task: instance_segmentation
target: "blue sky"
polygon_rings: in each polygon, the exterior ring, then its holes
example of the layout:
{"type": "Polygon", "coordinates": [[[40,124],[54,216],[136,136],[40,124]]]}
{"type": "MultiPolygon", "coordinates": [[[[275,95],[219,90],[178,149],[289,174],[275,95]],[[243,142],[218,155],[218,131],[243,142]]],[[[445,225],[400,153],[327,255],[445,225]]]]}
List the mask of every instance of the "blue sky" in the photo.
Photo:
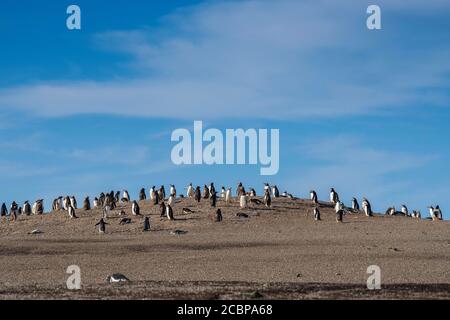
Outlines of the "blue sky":
{"type": "Polygon", "coordinates": [[[329,187],[334,186],[348,205],[352,196],[369,198],[376,210],[384,211],[387,206],[406,204],[427,214],[426,206],[439,204],[448,219],[450,204],[449,136],[450,104],[450,2],[442,0],[426,1],[201,1],[13,1],[5,0],[0,11],[0,128],[1,138],[0,178],[0,202],[49,199],[66,193],[82,197],[113,189],[127,189],[135,196],[141,187],[175,183],[179,190],[190,182],[201,184],[214,180],[218,186],[229,185],[234,188],[239,180],[260,190],[263,182],[268,181],[298,196],[306,197],[309,189],[317,189],[320,198],[327,199],[329,187]],[[259,176],[259,166],[176,166],[170,161],[171,133],[176,128],[192,128],[194,120],[203,120],[206,126],[217,128],[280,128],[280,169],[277,175],[269,177],[259,176]],[[377,3],[382,9],[382,30],[370,31],[366,28],[366,7],[377,3]],[[82,30],[69,31],[66,27],[66,7],[71,4],[80,5],[82,13],[82,30]]]}

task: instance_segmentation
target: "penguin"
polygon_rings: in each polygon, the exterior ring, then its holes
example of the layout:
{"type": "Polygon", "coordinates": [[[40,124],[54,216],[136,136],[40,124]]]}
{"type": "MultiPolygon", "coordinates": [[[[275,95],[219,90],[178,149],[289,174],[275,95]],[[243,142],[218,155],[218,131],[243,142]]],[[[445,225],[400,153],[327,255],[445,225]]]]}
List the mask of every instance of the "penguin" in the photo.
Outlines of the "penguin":
{"type": "Polygon", "coordinates": [[[136,215],[140,215],[140,208],[137,202],[135,201],[133,201],[132,206],[132,214],[138,216],[136,215]]]}
{"type": "Polygon", "coordinates": [[[318,202],[317,194],[316,191],[312,190],[310,192],[310,201],[311,199],[312,203],[317,204],[318,202]]]}
{"type": "Polygon", "coordinates": [[[152,201],[153,201],[155,196],[156,196],[155,191],[156,191],[155,186],[152,186],[149,191],[150,199],[152,201]]]}
{"type": "Polygon", "coordinates": [[[265,191],[268,190],[270,191],[270,185],[268,183],[264,183],[264,186],[263,193],[267,192],[265,191]]]}
{"type": "Polygon", "coordinates": [[[338,201],[335,206],[336,218],[336,222],[343,222],[344,206],[342,202],[338,201]]]}
{"type": "Polygon", "coordinates": [[[279,196],[279,191],[276,185],[275,184],[272,188],[272,195],[274,198],[278,198],[279,196]]]}
{"type": "Polygon", "coordinates": [[[228,188],[226,192],[225,198],[225,202],[227,203],[231,203],[232,197],[232,193],[231,188],[228,188]]]}
{"type": "Polygon", "coordinates": [[[157,192],[154,188],[151,189],[153,189],[151,197],[153,201],[153,205],[158,205],[159,201],[159,196],[157,192]]]}
{"type": "Polygon", "coordinates": [[[402,205],[401,212],[407,217],[409,216],[408,207],[407,209],[406,205],[402,205]]]}
{"type": "Polygon", "coordinates": [[[160,201],[164,201],[165,197],[166,199],[165,189],[163,185],[162,185],[159,190],[158,193],[159,199],[160,201]]]}
{"type": "Polygon", "coordinates": [[[63,199],[63,203],[62,201],[63,206],[63,210],[67,211],[70,204],[70,197],[66,196],[63,199]]]}
{"type": "Polygon", "coordinates": [[[241,210],[242,208],[246,208],[247,206],[247,197],[244,193],[243,195],[240,195],[240,206],[241,210]]]}
{"type": "Polygon", "coordinates": [[[214,192],[215,194],[216,192],[216,190],[213,181],[212,183],[210,183],[209,192],[210,198],[214,192]]]}
{"type": "Polygon", "coordinates": [[[75,196],[71,196],[73,197],[70,197],[70,205],[75,209],[77,209],[77,202],[75,196]]]}
{"type": "Polygon", "coordinates": [[[176,189],[174,185],[172,183],[170,186],[170,196],[174,197],[175,199],[176,195],[176,189]]]}
{"type": "Polygon", "coordinates": [[[210,201],[211,207],[216,207],[217,195],[216,191],[213,191],[211,194],[210,201]]]}
{"type": "Polygon", "coordinates": [[[5,203],[3,203],[0,210],[0,214],[1,218],[6,217],[8,213],[7,207],[5,203]]]}
{"type": "Polygon", "coordinates": [[[335,188],[331,188],[330,191],[330,202],[333,202],[331,203],[336,204],[338,201],[339,203],[339,198],[338,193],[333,189],[335,188]]]}
{"type": "Polygon", "coordinates": [[[172,206],[175,202],[174,197],[173,195],[170,195],[168,199],[167,203],[172,206]]]}
{"type": "Polygon", "coordinates": [[[194,196],[194,189],[192,185],[192,184],[191,182],[187,188],[187,190],[186,194],[188,198],[193,198],[194,196]]]}
{"type": "Polygon", "coordinates": [[[365,198],[363,198],[362,206],[365,214],[366,216],[370,216],[374,215],[372,213],[371,205],[369,201],[365,198]]]}
{"type": "Polygon", "coordinates": [[[389,215],[391,216],[395,215],[396,212],[395,207],[390,207],[386,210],[385,215],[389,215]]]}
{"type": "Polygon", "coordinates": [[[443,217],[442,212],[438,204],[435,209],[436,211],[437,218],[440,220],[443,220],[443,217]]]}
{"type": "Polygon", "coordinates": [[[220,194],[220,198],[225,198],[226,194],[226,190],[224,186],[222,186],[220,194]]]}
{"type": "Polygon", "coordinates": [[[319,209],[316,206],[313,211],[314,215],[314,219],[315,221],[319,221],[321,220],[320,213],[319,209]]]}
{"type": "Polygon", "coordinates": [[[206,185],[204,185],[203,192],[203,198],[205,199],[209,199],[210,196],[209,189],[206,185]]]}
{"type": "Polygon", "coordinates": [[[93,203],[93,205],[95,209],[99,208],[99,202],[97,197],[95,197],[93,203]]]}
{"type": "Polygon", "coordinates": [[[25,201],[23,207],[23,214],[26,214],[24,215],[29,216],[31,213],[31,204],[30,206],[29,201],[25,201]]]}
{"type": "Polygon", "coordinates": [[[99,226],[99,233],[104,234],[106,231],[106,225],[107,225],[109,224],[105,222],[103,218],[99,219],[101,220],[94,226],[99,226]]]}
{"type": "Polygon", "coordinates": [[[271,207],[271,197],[269,191],[270,190],[265,190],[264,199],[263,197],[263,202],[266,207],[271,207]]]}
{"type": "Polygon", "coordinates": [[[160,217],[162,217],[166,216],[166,207],[164,202],[161,202],[160,205],[160,217]]]}
{"type": "Polygon", "coordinates": [[[195,212],[188,208],[182,208],[182,213],[185,214],[191,214],[195,212]]]}
{"type": "Polygon", "coordinates": [[[52,205],[52,211],[56,211],[60,210],[59,206],[60,200],[59,202],[59,198],[57,198],[53,200],[52,205]]]}
{"type": "Polygon", "coordinates": [[[146,199],[145,187],[144,189],[143,187],[140,191],[139,196],[139,201],[145,201],[146,199]]]}
{"type": "Polygon", "coordinates": [[[150,221],[149,217],[145,217],[144,222],[143,230],[144,232],[149,231],[150,231],[150,221]]]}
{"type": "Polygon", "coordinates": [[[169,205],[167,205],[166,208],[166,215],[169,221],[170,220],[174,220],[173,211],[171,206],[169,205]]]}
{"type": "Polygon", "coordinates": [[[104,205],[105,198],[105,194],[102,192],[99,197],[98,199],[98,203],[99,207],[103,207],[104,205]]]}
{"type": "Polygon", "coordinates": [[[352,199],[352,209],[357,212],[359,212],[360,208],[359,204],[356,198],[354,196],[352,199]]]}
{"type": "Polygon", "coordinates": [[[123,192],[122,202],[126,202],[126,203],[130,201],[130,197],[128,192],[129,191],[125,190],[123,192]]]}
{"type": "Polygon", "coordinates": [[[194,196],[196,201],[199,202],[200,202],[201,198],[201,193],[200,188],[198,185],[195,190],[195,196],[194,196]]]}
{"type": "Polygon", "coordinates": [[[103,209],[103,218],[106,219],[108,218],[108,214],[110,210],[110,207],[109,206],[105,206],[103,209]]]}
{"type": "Polygon", "coordinates": [[[250,188],[249,191],[249,196],[252,197],[256,197],[256,195],[257,197],[256,192],[254,188],[250,188]]]}
{"type": "Polygon", "coordinates": [[[413,210],[411,217],[412,215],[412,217],[417,219],[421,219],[421,212],[419,211],[413,210]]]}
{"type": "Polygon", "coordinates": [[[86,212],[87,211],[91,210],[90,200],[89,197],[87,197],[84,199],[83,208],[86,212]]]}
{"type": "Polygon", "coordinates": [[[250,199],[250,202],[256,204],[257,205],[261,205],[262,203],[263,202],[258,199],[250,199]]]}
{"type": "Polygon", "coordinates": [[[221,214],[221,210],[220,208],[216,210],[216,213],[215,222],[221,222],[223,219],[222,212],[221,214]]]}
{"type": "Polygon", "coordinates": [[[113,283],[128,282],[130,281],[127,277],[122,274],[118,273],[112,275],[107,277],[106,281],[109,283],[113,283]]]}
{"type": "Polygon", "coordinates": [[[236,193],[237,193],[237,197],[240,198],[240,196],[245,195],[245,189],[241,181],[238,185],[236,193]]]}
{"type": "Polygon", "coordinates": [[[34,214],[37,215],[42,215],[44,211],[43,205],[43,201],[44,200],[40,199],[38,200],[37,200],[33,206],[34,210],[34,214]]]}
{"type": "Polygon", "coordinates": [[[17,218],[18,205],[17,204],[15,201],[13,201],[10,207],[10,220],[15,221],[17,218]]]}
{"type": "Polygon", "coordinates": [[[117,191],[114,197],[114,201],[117,203],[121,202],[120,201],[120,191],[117,191]]]}
{"type": "Polygon", "coordinates": [[[68,210],[69,217],[72,219],[74,219],[79,218],[76,215],[75,207],[73,205],[69,205],[68,210]]]}
{"type": "Polygon", "coordinates": [[[437,212],[435,212],[435,210],[433,206],[428,206],[429,211],[430,215],[430,217],[431,217],[433,221],[437,220],[437,212]]]}
{"type": "Polygon", "coordinates": [[[131,218],[122,218],[119,223],[119,225],[130,224],[132,222],[131,218]]]}

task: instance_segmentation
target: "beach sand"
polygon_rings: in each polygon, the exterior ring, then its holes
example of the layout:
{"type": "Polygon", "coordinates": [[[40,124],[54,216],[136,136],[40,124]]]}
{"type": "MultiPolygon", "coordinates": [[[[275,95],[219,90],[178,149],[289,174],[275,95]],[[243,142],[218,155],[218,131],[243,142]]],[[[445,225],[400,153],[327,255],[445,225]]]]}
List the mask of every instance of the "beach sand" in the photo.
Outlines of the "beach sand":
{"type": "Polygon", "coordinates": [[[55,212],[38,216],[20,216],[16,222],[3,221],[0,225],[0,299],[7,299],[267,299],[377,299],[450,298],[450,221],[419,220],[397,216],[382,216],[366,217],[362,214],[345,215],[343,223],[336,223],[333,207],[325,202],[321,206],[322,221],[314,221],[310,200],[276,198],[271,209],[252,204],[250,208],[240,209],[236,198],[230,205],[219,199],[217,208],[221,208],[224,218],[222,223],[213,222],[215,210],[204,198],[199,204],[192,199],[178,199],[174,207],[175,222],[160,217],[160,209],[148,201],[140,203],[142,214],[150,216],[152,231],[142,232],[144,218],[131,216],[130,205],[122,205],[110,214],[106,234],[99,234],[95,225],[102,216],[101,210],[77,210],[78,219],[69,219],[67,212],[55,212]],[[65,272],[70,264],[81,267],[82,290],[67,290],[66,282],[70,275],[65,272]],[[368,276],[367,267],[377,265],[381,270],[381,290],[368,290],[366,285],[368,276]],[[110,284],[106,282],[107,275],[121,272],[132,281],[124,284],[110,284]],[[133,222],[127,225],[119,225],[121,208],[133,222]],[[182,214],[183,206],[192,209],[196,213],[186,215],[182,214]],[[249,218],[237,218],[237,212],[247,213],[249,218]],[[188,231],[181,235],[171,234],[175,230],[188,231]],[[35,229],[42,230],[41,234],[28,234],[35,229]]]}

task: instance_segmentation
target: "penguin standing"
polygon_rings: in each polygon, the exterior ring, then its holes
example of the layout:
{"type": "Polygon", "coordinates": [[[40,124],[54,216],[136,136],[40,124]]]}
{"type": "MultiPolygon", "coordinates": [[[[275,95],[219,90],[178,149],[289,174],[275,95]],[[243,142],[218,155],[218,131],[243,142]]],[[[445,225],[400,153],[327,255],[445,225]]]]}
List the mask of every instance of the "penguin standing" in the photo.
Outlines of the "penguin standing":
{"type": "Polygon", "coordinates": [[[394,205],[393,207],[390,207],[386,210],[385,215],[389,215],[391,216],[395,215],[395,211],[396,212],[394,205]]]}
{"type": "Polygon", "coordinates": [[[201,193],[200,188],[198,185],[195,190],[195,200],[198,202],[200,202],[201,198],[201,193]]]}
{"type": "Polygon", "coordinates": [[[8,212],[7,207],[5,203],[3,203],[0,210],[0,215],[2,219],[7,216],[8,212]]]}
{"type": "Polygon", "coordinates": [[[222,186],[220,196],[221,198],[225,198],[226,194],[226,190],[224,186],[222,186]]]}
{"type": "Polygon", "coordinates": [[[279,191],[276,185],[275,184],[272,188],[272,194],[274,198],[278,198],[279,196],[279,191]]]}
{"type": "Polygon", "coordinates": [[[335,188],[331,188],[330,193],[330,202],[333,202],[331,203],[336,204],[338,201],[339,203],[339,198],[338,193],[333,189],[335,188]]]}
{"type": "Polygon", "coordinates": [[[73,206],[74,209],[77,209],[77,202],[75,196],[71,196],[73,197],[70,197],[70,205],[73,206]]]}
{"type": "Polygon", "coordinates": [[[372,216],[372,211],[370,202],[365,198],[363,198],[362,206],[365,214],[367,216],[372,216]]]}
{"type": "Polygon", "coordinates": [[[210,197],[211,197],[213,193],[216,193],[216,191],[213,181],[210,185],[209,189],[210,197]]]}
{"type": "Polygon", "coordinates": [[[194,196],[194,189],[192,185],[192,183],[190,183],[187,189],[187,193],[186,193],[188,198],[193,198],[194,196]]]}
{"type": "Polygon", "coordinates": [[[216,213],[215,222],[221,222],[223,219],[222,212],[221,214],[221,209],[219,209],[221,208],[217,209],[216,213]]]}
{"type": "Polygon", "coordinates": [[[159,201],[159,196],[156,190],[154,190],[152,191],[152,195],[151,197],[153,201],[153,205],[158,205],[159,201]]]}
{"type": "Polygon", "coordinates": [[[34,207],[35,209],[34,214],[38,215],[42,215],[44,211],[43,202],[43,201],[44,200],[40,199],[36,201],[34,207]]]}
{"type": "Polygon", "coordinates": [[[143,187],[140,191],[139,196],[139,201],[145,201],[146,199],[145,187],[144,189],[143,187]]]}
{"type": "Polygon", "coordinates": [[[321,220],[320,213],[319,209],[316,206],[313,211],[314,215],[314,219],[315,221],[319,221],[321,220]]]}
{"type": "Polygon", "coordinates": [[[106,225],[107,225],[109,224],[105,222],[103,218],[99,219],[101,220],[94,226],[99,226],[99,233],[104,234],[106,231],[106,225]]]}
{"type": "Polygon", "coordinates": [[[338,201],[335,206],[336,218],[336,222],[343,222],[344,207],[342,203],[343,202],[338,201]]]}
{"type": "Polygon", "coordinates": [[[245,194],[241,194],[243,195],[240,195],[240,208],[242,209],[247,207],[247,196],[245,194]]]}
{"type": "Polygon", "coordinates": [[[232,193],[231,188],[228,188],[226,192],[225,198],[225,202],[227,203],[231,203],[232,197],[232,193]]]}
{"type": "Polygon", "coordinates": [[[31,213],[31,204],[30,206],[29,201],[25,201],[23,207],[23,214],[26,214],[24,215],[29,216],[31,213]]]}
{"type": "Polygon", "coordinates": [[[72,219],[74,219],[79,218],[76,215],[75,207],[71,205],[69,205],[68,210],[69,217],[72,219]]]}
{"type": "Polygon", "coordinates": [[[169,221],[170,220],[174,220],[174,217],[172,207],[169,205],[167,205],[166,208],[166,215],[169,221]]]}
{"type": "Polygon", "coordinates": [[[252,197],[256,197],[256,192],[254,188],[250,188],[249,192],[249,196],[252,197]]]}
{"type": "Polygon", "coordinates": [[[152,201],[154,200],[155,194],[155,186],[152,186],[149,191],[150,199],[152,201]]]}
{"type": "Polygon", "coordinates": [[[175,186],[171,184],[170,187],[170,196],[171,196],[175,198],[176,196],[176,190],[175,186]]]}
{"type": "Polygon", "coordinates": [[[237,190],[237,197],[240,198],[240,196],[245,195],[245,189],[241,181],[238,185],[237,190]]]}
{"type": "Polygon", "coordinates": [[[265,194],[266,190],[268,190],[270,191],[270,185],[268,183],[264,183],[264,187],[263,191],[265,194]]]}
{"type": "Polygon", "coordinates": [[[406,205],[402,205],[401,212],[407,217],[409,216],[408,207],[407,209],[406,205]]]}
{"type": "Polygon", "coordinates": [[[166,199],[165,189],[163,185],[162,184],[158,192],[159,199],[160,201],[164,201],[165,197],[166,199]]]}
{"type": "Polygon", "coordinates": [[[122,202],[129,202],[130,200],[129,192],[126,190],[124,190],[123,193],[122,202]]]}
{"type": "Polygon", "coordinates": [[[170,195],[168,199],[167,203],[172,206],[175,202],[174,197],[173,195],[170,195]]]}
{"type": "Polygon", "coordinates": [[[143,231],[150,231],[150,221],[149,217],[145,217],[144,222],[143,231]]]}
{"type": "Polygon", "coordinates": [[[271,198],[269,190],[265,190],[264,199],[263,197],[263,202],[266,207],[271,207],[271,198]]]}
{"type": "Polygon", "coordinates": [[[204,185],[203,192],[203,198],[205,199],[209,199],[210,194],[209,191],[209,187],[208,189],[207,185],[204,185]]]}
{"type": "Polygon", "coordinates": [[[160,205],[160,217],[164,217],[166,214],[166,207],[164,202],[161,202],[160,205]]]}
{"type": "Polygon", "coordinates": [[[359,204],[356,198],[354,196],[352,199],[352,209],[356,211],[359,211],[360,209],[359,204]]]}
{"type": "Polygon", "coordinates": [[[313,190],[311,190],[310,193],[310,198],[312,202],[312,203],[317,204],[318,202],[317,193],[313,190]]]}
{"type": "Polygon", "coordinates": [[[93,203],[94,208],[99,208],[99,202],[97,197],[95,197],[93,203]]]}
{"type": "Polygon", "coordinates": [[[139,215],[140,215],[140,208],[137,202],[135,201],[133,201],[132,206],[132,214],[136,216],[139,215]]]}
{"type": "Polygon", "coordinates": [[[63,199],[62,206],[63,204],[62,208],[63,206],[63,210],[67,211],[70,204],[70,198],[67,196],[66,195],[63,199]]]}
{"type": "Polygon", "coordinates": [[[18,205],[17,204],[15,201],[13,201],[10,208],[10,220],[15,221],[17,218],[18,205]]]}
{"type": "Polygon", "coordinates": [[[215,191],[211,193],[211,196],[210,201],[211,207],[216,207],[217,195],[217,194],[215,191]]]}
{"type": "Polygon", "coordinates": [[[83,208],[86,212],[87,211],[91,210],[90,200],[89,197],[87,197],[84,199],[83,208]]]}
{"type": "Polygon", "coordinates": [[[443,217],[442,212],[438,204],[435,209],[436,211],[437,218],[440,220],[443,220],[443,217]]]}

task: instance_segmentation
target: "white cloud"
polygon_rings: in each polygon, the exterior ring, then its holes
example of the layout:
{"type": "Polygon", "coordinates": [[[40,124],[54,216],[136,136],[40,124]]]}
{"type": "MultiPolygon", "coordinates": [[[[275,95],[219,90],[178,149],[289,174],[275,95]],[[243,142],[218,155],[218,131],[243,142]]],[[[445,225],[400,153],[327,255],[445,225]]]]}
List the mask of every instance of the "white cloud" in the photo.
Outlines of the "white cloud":
{"type": "MultiPolygon", "coordinates": [[[[160,27],[130,31],[114,31],[95,35],[95,43],[105,50],[120,51],[129,55],[129,66],[139,73],[135,79],[119,79],[103,82],[90,80],[67,83],[51,82],[4,89],[0,91],[0,105],[50,117],[89,113],[94,113],[184,119],[232,118],[249,116],[270,119],[295,119],[314,116],[339,116],[370,113],[382,108],[390,108],[419,102],[435,106],[449,105],[449,97],[441,91],[431,89],[436,86],[446,88],[450,86],[446,73],[450,71],[448,60],[449,48],[442,45],[438,50],[412,47],[413,42],[403,28],[383,30],[381,35],[370,34],[365,29],[365,6],[351,1],[328,2],[316,1],[240,1],[208,3],[180,10],[162,20],[160,27]],[[417,91],[422,88],[428,89],[426,96],[417,91]]],[[[395,12],[421,14],[435,13],[450,8],[447,1],[432,1],[425,4],[421,1],[381,1],[382,5],[395,12]]]]}

